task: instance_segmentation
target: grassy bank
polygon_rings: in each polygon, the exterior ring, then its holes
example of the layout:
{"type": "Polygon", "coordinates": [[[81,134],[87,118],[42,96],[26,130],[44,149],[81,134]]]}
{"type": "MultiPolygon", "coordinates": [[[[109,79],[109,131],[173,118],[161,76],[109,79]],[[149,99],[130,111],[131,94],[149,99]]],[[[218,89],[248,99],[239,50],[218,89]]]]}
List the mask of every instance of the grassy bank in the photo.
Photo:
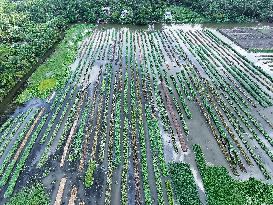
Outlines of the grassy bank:
{"type": "Polygon", "coordinates": [[[90,35],[91,30],[93,27],[93,25],[77,24],[68,29],[65,36],[64,40],[60,43],[56,50],[49,59],[36,70],[28,80],[26,89],[20,94],[17,100],[21,103],[23,103],[30,99],[35,98],[41,98],[45,99],[53,90],[63,87],[67,81],[71,73],[69,66],[73,63],[77,55],[80,42],[87,36],[90,35]]]}

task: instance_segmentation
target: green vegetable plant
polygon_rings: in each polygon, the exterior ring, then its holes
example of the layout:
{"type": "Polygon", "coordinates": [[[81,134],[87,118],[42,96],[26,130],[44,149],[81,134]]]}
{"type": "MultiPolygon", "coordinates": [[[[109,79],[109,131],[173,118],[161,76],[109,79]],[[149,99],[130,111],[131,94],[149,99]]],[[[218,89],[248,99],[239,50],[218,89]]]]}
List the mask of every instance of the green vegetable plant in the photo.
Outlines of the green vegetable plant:
{"type": "Polygon", "coordinates": [[[85,177],[84,184],[86,188],[90,188],[91,187],[93,183],[93,179],[94,171],[96,170],[96,166],[97,166],[95,161],[91,160],[90,162],[89,160],[89,164],[85,174],[85,177]]]}

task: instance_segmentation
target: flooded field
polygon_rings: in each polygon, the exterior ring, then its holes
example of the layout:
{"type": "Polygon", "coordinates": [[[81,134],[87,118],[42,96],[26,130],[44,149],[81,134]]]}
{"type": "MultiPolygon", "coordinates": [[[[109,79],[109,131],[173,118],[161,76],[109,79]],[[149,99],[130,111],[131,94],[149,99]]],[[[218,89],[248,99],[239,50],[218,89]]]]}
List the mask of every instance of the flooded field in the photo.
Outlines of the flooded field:
{"type": "Polygon", "coordinates": [[[272,39],[273,29],[272,25],[268,24],[270,25],[263,25],[256,27],[243,27],[227,29],[220,29],[221,33],[226,34],[224,35],[228,36],[236,42],[242,47],[246,49],[272,49],[273,47],[273,43],[272,39]]]}
{"type": "Polygon", "coordinates": [[[52,93],[46,100],[34,99],[16,110],[0,128],[0,201],[5,202],[24,187],[37,183],[44,185],[51,204],[182,204],[177,195],[178,191],[171,167],[184,165],[191,180],[183,182],[194,185],[193,198],[196,203],[185,204],[209,204],[209,198],[201,169],[197,162],[195,145],[199,145],[208,165],[225,167],[235,180],[247,180],[252,177],[264,183],[271,184],[273,176],[273,93],[273,72],[252,53],[247,52],[215,29],[208,26],[193,25],[156,26],[155,31],[148,31],[146,27],[129,27],[107,25],[94,28],[92,35],[84,40],[80,46],[77,59],[71,66],[72,74],[65,87],[52,93]]]}

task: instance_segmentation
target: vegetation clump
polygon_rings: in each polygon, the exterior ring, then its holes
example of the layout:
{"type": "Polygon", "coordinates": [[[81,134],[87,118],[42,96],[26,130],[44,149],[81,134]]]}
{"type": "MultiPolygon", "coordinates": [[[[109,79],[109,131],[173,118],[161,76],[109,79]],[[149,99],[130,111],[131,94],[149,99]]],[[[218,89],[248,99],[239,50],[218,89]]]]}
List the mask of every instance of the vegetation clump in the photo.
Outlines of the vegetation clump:
{"type": "Polygon", "coordinates": [[[177,204],[184,204],[195,205],[200,204],[200,202],[198,194],[196,185],[189,165],[188,164],[180,163],[173,163],[169,164],[169,171],[173,186],[175,195],[177,202],[177,204]]]}
{"type": "Polygon", "coordinates": [[[208,202],[208,204],[220,205],[229,205],[234,204],[234,205],[257,204],[273,204],[273,186],[262,182],[254,178],[250,178],[249,180],[245,181],[239,181],[232,178],[229,173],[225,167],[217,166],[208,166],[205,160],[204,155],[199,145],[194,145],[194,150],[196,157],[196,162],[202,178],[208,202]]]}
{"type": "Polygon", "coordinates": [[[36,184],[30,187],[26,187],[21,190],[16,194],[12,197],[10,199],[6,204],[9,205],[21,205],[25,204],[32,205],[45,205],[50,204],[50,202],[48,194],[46,193],[42,184],[36,184]]]}

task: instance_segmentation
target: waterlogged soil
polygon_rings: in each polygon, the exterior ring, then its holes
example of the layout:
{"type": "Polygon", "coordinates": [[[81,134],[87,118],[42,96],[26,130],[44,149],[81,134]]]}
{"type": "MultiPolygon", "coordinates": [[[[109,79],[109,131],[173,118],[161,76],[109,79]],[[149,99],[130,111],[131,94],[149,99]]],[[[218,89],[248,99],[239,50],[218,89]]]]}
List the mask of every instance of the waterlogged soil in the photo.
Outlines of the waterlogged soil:
{"type": "Polygon", "coordinates": [[[227,29],[219,29],[220,32],[234,41],[239,45],[244,48],[248,50],[251,49],[272,49],[273,47],[273,24],[268,26],[248,27],[242,28],[242,27],[227,29]]]}

